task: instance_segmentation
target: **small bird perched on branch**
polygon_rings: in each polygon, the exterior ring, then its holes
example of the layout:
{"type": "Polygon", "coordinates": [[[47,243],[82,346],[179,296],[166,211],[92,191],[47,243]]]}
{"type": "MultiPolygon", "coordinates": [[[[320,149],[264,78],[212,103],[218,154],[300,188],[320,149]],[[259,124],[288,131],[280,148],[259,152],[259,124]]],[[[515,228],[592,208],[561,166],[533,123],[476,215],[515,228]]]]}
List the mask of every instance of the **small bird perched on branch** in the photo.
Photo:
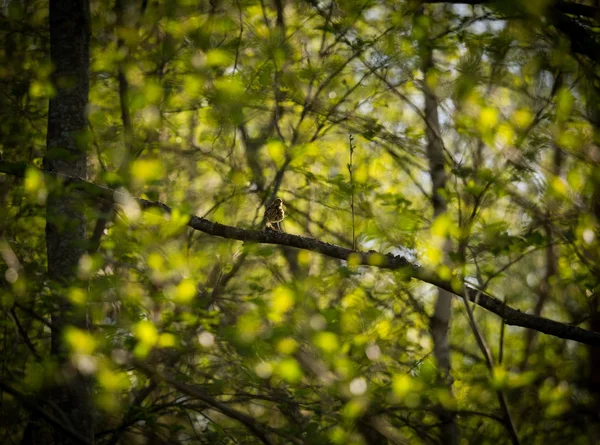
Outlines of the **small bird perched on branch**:
{"type": "Polygon", "coordinates": [[[284,219],[285,215],[282,198],[275,198],[271,204],[266,208],[265,213],[266,226],[270,229],[282,232],[280,222],[284,219]]]}

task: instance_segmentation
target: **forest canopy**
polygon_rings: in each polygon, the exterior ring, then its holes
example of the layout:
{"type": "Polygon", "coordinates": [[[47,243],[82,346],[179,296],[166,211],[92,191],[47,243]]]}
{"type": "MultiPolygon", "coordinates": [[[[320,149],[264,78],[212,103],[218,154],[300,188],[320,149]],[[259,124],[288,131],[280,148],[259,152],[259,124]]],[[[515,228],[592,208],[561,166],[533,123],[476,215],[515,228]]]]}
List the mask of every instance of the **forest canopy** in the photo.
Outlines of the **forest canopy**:
{"type": "Polygon", "coordinates": [[[5,0],[0,8],[0,442],[8,444],[238,444],[359,445],[434,444],[597,444],[600,437],[600,5],[587,0],[408,1],[374,0],[5,0]]]}

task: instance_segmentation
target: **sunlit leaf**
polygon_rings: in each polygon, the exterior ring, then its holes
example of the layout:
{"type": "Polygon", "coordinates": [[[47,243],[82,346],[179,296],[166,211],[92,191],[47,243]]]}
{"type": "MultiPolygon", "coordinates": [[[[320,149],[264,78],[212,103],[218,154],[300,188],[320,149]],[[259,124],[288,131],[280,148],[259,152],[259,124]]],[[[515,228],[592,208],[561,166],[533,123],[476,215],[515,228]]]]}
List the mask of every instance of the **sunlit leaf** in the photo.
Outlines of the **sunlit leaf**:
{"type": "Polygon", "coordinates": [[[64,335],[64,339],[72,351],[79,354],[92,354],[96,348],[96,341],[92,335],[88,332],[74,327],[68,327],[65,331],[64,335]]]}
{"type": "Polygon", "coordinates": [[[175,301],[182,304],[187,304],[191,302],[197,293],[196,285],[194,281],[190,279],[183,279],[177,286],[177,290],[175,298],[175,301]]]}
{"type": "Polygon", "coordinates": [[[330,354],[336,352],[339,347],[339,342],[338,338],[334,333],[330,332],[318,332],[315,336],[313,341],[316,346],[326,353],[330,354]]]}
{"type": "Polygon", "coordinates": [[[162,163],[158,160],[146,159],[141,159],[134,162],[131,167],[131,173],[134,178],[140,183],[145,183],[160,179],[164,174],[163,167],[162,163]]]}
{"type": "Polygon", "coordinates": [[[290,383],[294,383],[298,382],[302,379],[303,375],[302,371],[298,363],[295,359],[291,358],[286,358],[277,364],[276,372],[282,379],[290,383]]]}
{"type": "Polygon", "coordinates": [[[148,346],[152,346],[157,343],[158,337],[158,332],[155,326],[151,321],[147,320],[142,320],[135,325],[133,330],[136,336],[143,345],[148,346]]]}

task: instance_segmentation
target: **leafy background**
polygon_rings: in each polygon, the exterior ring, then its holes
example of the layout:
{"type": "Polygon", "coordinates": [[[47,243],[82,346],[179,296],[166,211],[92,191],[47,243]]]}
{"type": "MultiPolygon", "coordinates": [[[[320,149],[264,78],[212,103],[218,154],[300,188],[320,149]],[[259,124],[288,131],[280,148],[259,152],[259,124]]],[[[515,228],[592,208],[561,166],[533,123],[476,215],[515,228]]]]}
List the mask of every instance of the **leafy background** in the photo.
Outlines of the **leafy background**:
{"type": "MultiPolygon", "coordinates": [[[[469,282],[521,311],[593,330],[598,330],[598,177],[598,66],[564,30],[563,18],[596,39],[599,15],[562,14],[560,6],[584,3],[506,0],[492,5],[379,1],[200,1],[106,2],[91,0],[89,126],[76,136],[88,149],[88,181],[123,191],[114,211],[95,200],[84,200],[88,234],[105,218],[99,246],[81,257],[74,279],[62,284],[48,279],[44,228],[46,198],[56,184],[39,170],[44,156],[65,156],[46,151],[47,107],[56,89],[51,80],[47,1],[5,2],[0,17],[0,160],[30,164],[23,179],[0,175],[0,250],[3,260],[0,293],[1,380],[59,419],[47,391],[82,374],[93,382],[95,443],[309,443],[453,443],[443,433],[444,413],[451,413],[463,443],[509,443],[511,422],[521,443],[595,444],[599,437],[596,348],[504,324],[502,318],[472,305],[475,333],[463,301],[454,298],[449,338],[451,380],[444,379],[433,351],[432,331],[437,288],[398,272],[328,258],[309,250],[224,239],[187,228],[190,213],[235,227],[262,230],[264,206],[277,195],[286,203],[285,232],[352,248],[354,195],[356,249],[403,256],[461,287],[469,282]],[[57,295],[70,301],[70,311],[89,322],[65,328],[61,344],[68,352],[68,367],[51,354],[51,322],[57,295]],[[447,179],[444,190],[432,192],[428,130],[441,142],[447,179]],[[426,123],[424,90],[436,97],[439,126],[426,123]],[[142,210],[133,197],[161,201],[174,209],[168,217],[159,209],[142,210]],[[433,218],[432,194],[439,193],[447,203],[447,212],[433,218]],[[349,135],[354,137],[351,182],[349,135]],[[428,49],[434,54],[431,66],[423,68],[428,49]],[[483,354],[477,339],[485,339],[488,358],[483,354]],[[504,398],[512,419],[503,411],[499,396],[504,398]]],[[[28,404],[5,392],[0,402],[2,443],[19,443],[30,420],[28,404]]]]}

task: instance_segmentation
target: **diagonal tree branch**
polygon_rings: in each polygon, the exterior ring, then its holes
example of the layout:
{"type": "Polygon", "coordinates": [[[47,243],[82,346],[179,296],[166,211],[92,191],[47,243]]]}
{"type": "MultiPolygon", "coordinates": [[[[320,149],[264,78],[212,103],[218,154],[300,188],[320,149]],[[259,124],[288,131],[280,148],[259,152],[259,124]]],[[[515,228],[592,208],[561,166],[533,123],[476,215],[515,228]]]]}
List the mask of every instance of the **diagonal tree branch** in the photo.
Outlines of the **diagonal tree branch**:
{"type": "MultiPolygon", "coordinates": [[[[553,336],[594,346],[600,346],[600,334],[564,323],[528,314],[508,306],[500,300],[470,285],[461,285],[453,286],[451,281],[440,279],[434,271],[410,262],[406,257],[389,254],[382,254],[372,251],[367,252],[357,251],[333,244],[323,242],[317,239],[280,232],[251,230],[217,223],[191,214],[187,225],[191,228],[213,236],[244,241],[293,247],[319,253],[332,258],[348,261],[355,266],[369,266],[392,270],[402,270],[408,278],[413,278],[448,291],[455,295],[469,300],[503,318],[506,324],[532,329],[553,336]]],[[[64,180],[66,186],[73,190],[79,190],[96,199],[114,201],[120,201],[125,197],[124,193],[91,183],[80,178],[68,177],[21,163],[18,164],[0,161],[0,172],[23,178],[27,169],[36,169],[41,172],[64,180]]],[[[164,203],[138,198],[134,198],[142,209],[159,208],[166,213],[171,213],[172,209],[164,203]]]]}

